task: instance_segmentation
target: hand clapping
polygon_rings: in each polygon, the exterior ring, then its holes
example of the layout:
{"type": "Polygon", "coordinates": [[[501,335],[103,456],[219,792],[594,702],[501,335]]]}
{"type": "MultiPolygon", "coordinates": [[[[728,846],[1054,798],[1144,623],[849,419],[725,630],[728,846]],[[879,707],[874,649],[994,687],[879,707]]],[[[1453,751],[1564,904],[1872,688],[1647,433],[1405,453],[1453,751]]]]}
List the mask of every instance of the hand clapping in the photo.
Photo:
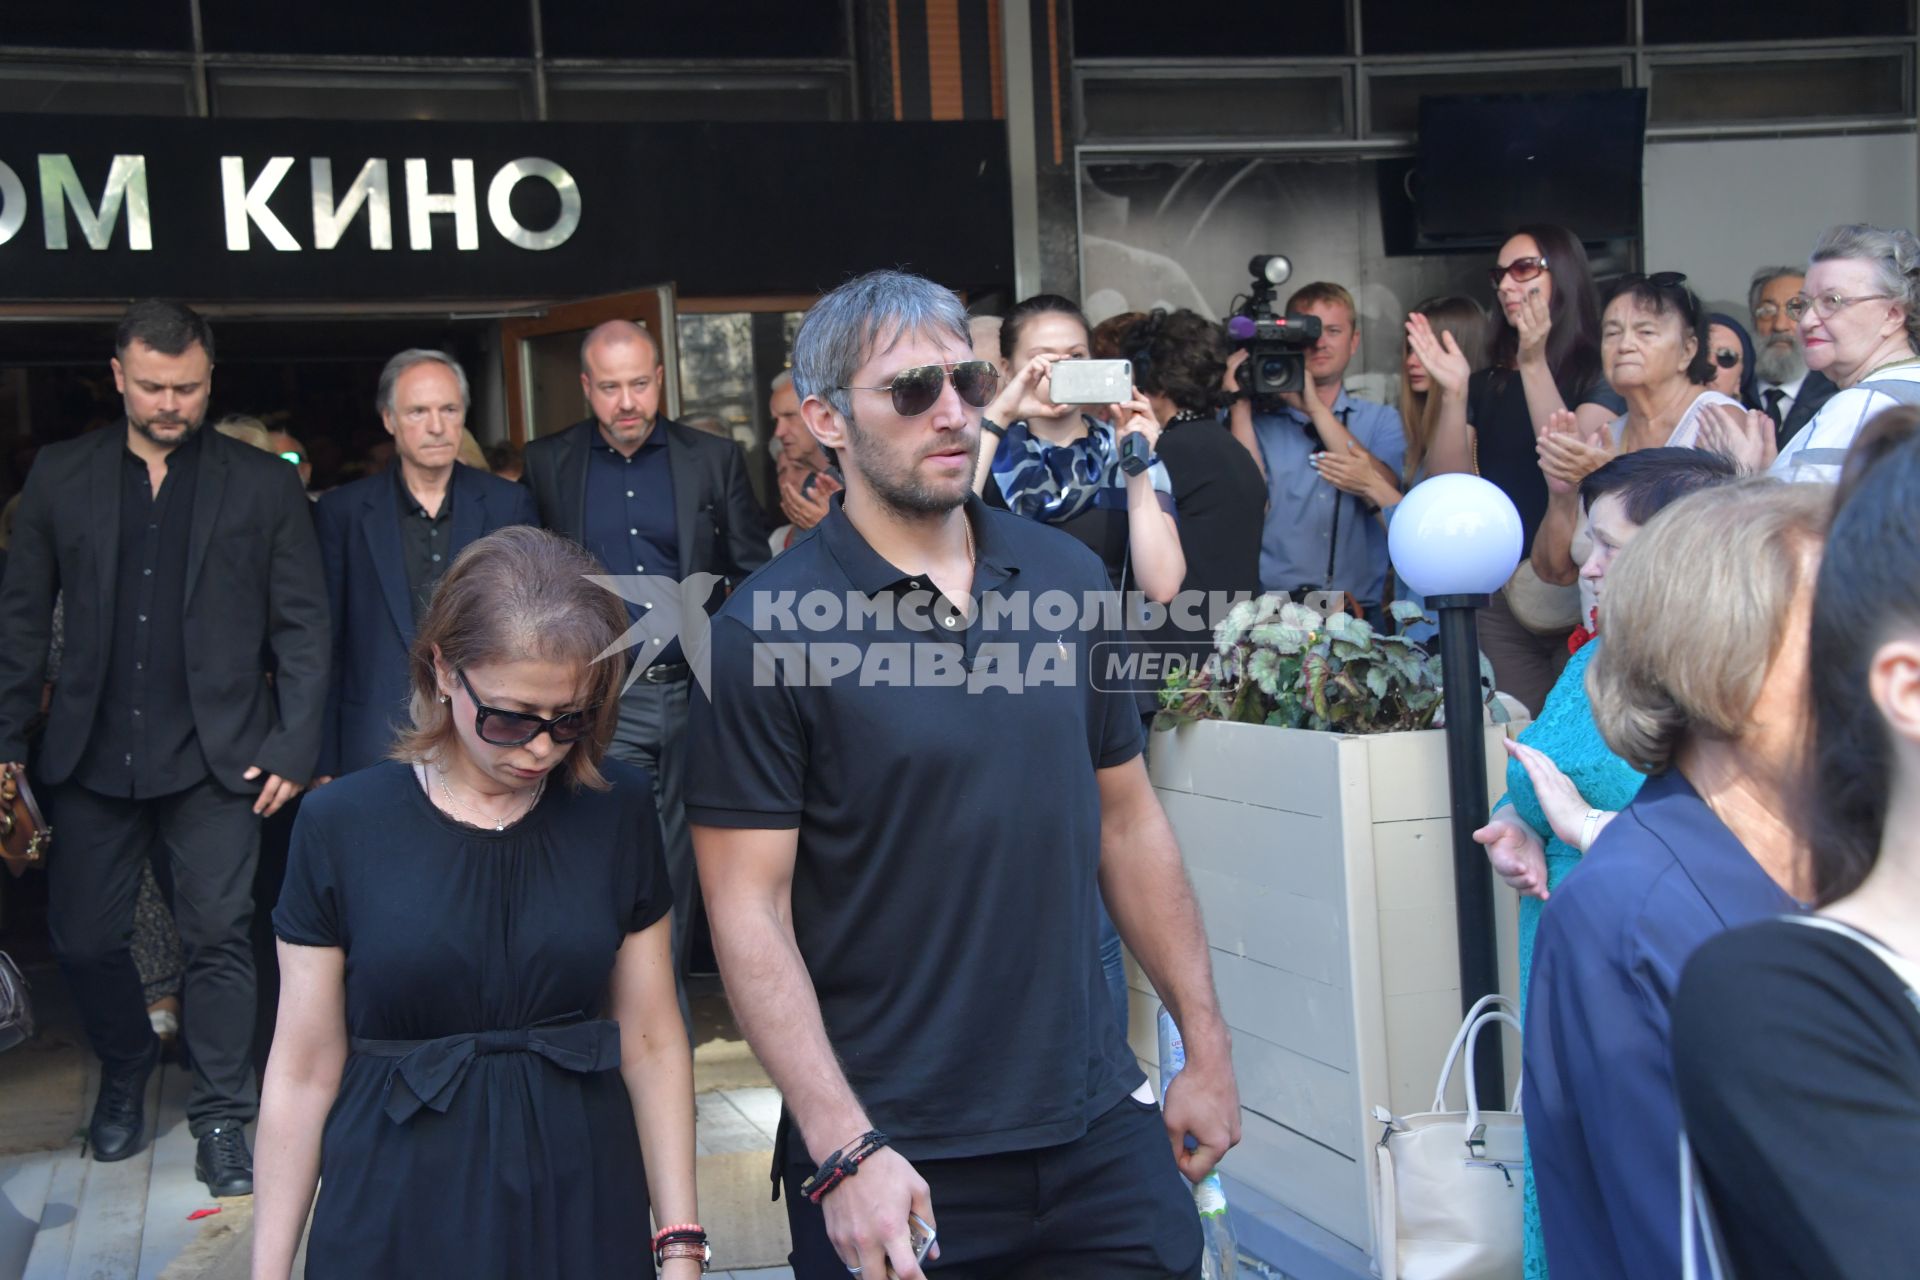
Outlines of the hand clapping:
{"type": "Polygon", "coordinates": [[[1753,474],[1765,471],[1777,457],[1778,447],[1773,420],[1764,413],[1726,404],[1715,404],[1704,408],[1698,440],[1699,448],[1722,454],[1732,460],[1743,473],[1753,474]]]}

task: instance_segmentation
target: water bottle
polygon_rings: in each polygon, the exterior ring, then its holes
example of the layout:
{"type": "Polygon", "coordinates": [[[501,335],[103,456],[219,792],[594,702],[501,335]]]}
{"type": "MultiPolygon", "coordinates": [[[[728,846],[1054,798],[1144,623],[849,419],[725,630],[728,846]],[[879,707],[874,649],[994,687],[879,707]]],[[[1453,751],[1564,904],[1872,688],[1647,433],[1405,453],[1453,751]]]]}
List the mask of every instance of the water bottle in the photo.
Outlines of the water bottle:
{"type": "MultiPolygon", "coordinates": [[[[1235,1280],[1238,1275],[1238,1256],[1237,1243],[1220,1177],[1216,1169],[1194,1187],[1193,1193],[1202,1228],[1204,1245],[1202,1280],[1235,1280]]],[[[1184,1043],[1173,1020],[1164,1007],[1158,1013],[1158,1043],[1162,1098],[1185,1065],[1184,1043]]]]}

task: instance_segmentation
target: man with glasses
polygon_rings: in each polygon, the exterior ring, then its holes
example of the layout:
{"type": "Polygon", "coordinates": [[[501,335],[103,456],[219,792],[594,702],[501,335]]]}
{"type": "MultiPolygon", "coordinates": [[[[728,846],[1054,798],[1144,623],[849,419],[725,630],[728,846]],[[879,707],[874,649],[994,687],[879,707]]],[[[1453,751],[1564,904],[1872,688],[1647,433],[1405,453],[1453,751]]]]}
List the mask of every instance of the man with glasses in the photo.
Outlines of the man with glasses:
{"type": "Polygon", "coordinates": [[[1286,302],[1285,313],[1317,316],[1321,323],[1321,338],[1305,353],[1308,387],[1279,414],[1254,414],[1252,422],[1268,490],[1268,503],[1261,550],[1261,583],[1268,592],[1340,591],[1356,602],[1380,625],[1388,558],[1385,530],[1368,499],[1339,489],[1314,468],[1320,453],[1366,457],[1397,485],[1405,451],[1404,429],[1396,409],[1348,396],[1343,381],[1360,342],[1356,305],[1349,291],[1338,284],[1312,283],[1299,288],[1286,302]]]}
{"type": "Polygon", "coordinates": [[[1112,591],[1101,558],[1074,538],[986,505],[971,492],[985,408],[997,392],[998,367],[973,356],[964,306],[950,291],[916,276],[884,270],[850,281],[815,304],[795,338],[795,380],[808,430],[840,457],[847,485],[815,532],[753,577],[714,618],[712,676],[695,697],[688,804],[723,974],[740,1026],[785,1098],[774,1168],[786,1196],[797,1280],[921,1279],[913,1238],[935,1233],[941,1266],[966,1275],[1043,1275],[1055,1280],[1198,1277],[1202,1245],[1192,1199],[1176,1171],[1198,1181],[1239,1137],[1239,1106],[1203,930],[1178,849],[1143,766],[1140,718],[1130,693],[1097,684],[1098,659],[1119,636],[1117,610],[1087,607],[1112,591]],[[1096,951],[1096,883],[1125,940],[1183,1031],[1188,1063],[1160,1111],[1109,1009],[1096,951]]]}
{"type": "Polygon", "coordinates": [[[375,407],[395,446],[399,465],[323,494],[314,509],[331,604],[334,660],[316,784],[386,759],[398,729],[409,726],[410,654],[417,626],[441,577],[464,547],[502,527],[538,521],[532,498],[523,487],[455,462],[469,403],[467,379],[459,364],[440,350],[410,349],[389,359],[379,380],[375,407]]]}
{"type": "MultiPolygon", "coordinates": [[[[750,487],[740,446],[673,421],[660,414],[665,372],[656,339],[637,324],[619,319],[590,330],[581,347],[581,386],[592,417],[527,443],[521,482],[532,491],[542,526],[580,542],[614,576],[686,580],[697,574],[717,575],[734,584],[772,557],[764,520],[750,487]]],[[[673,893],[672,954],[684,1012],[686,964],[698,891],[683,799],[686,778],[685,735],[691,668],[678,638],[662,636],[630,657],[640,672],[623,695],[612,755],[645,768],[652,776],[673,893]]],[[[628,612],[637,624],[657,601],[627,599],[628,612]]]]}
{"type": "Polygon", "coordinates": [[[1853,224],[1828,227],[1816,241],[1802,291],[1784,302],[1785,314],[1796,323],[1809,369],[1824,373],[1840,389],[1780,451],[1770,470],[1777,476],[1796,481],[1836,481],[1851,445],[1865,423],[1882,410],[1902,404],[1920,406],[1920,242],[1911,231],[1853,224]]]}
{"type": "Polygon", "coordinates": [[[1807,368],[1799,342],[1797,326],[1787,312],[1787,303],[1802,291],[1806,273],[1799,267],[1775,266],[1756,270],[1749,291],[1749,306],[1754,340],[1757,346],[1755,372],[1760,404],[1775,424],[1777,446],[1783,447],[1837,390],[1826,375],[1807,368]]]}

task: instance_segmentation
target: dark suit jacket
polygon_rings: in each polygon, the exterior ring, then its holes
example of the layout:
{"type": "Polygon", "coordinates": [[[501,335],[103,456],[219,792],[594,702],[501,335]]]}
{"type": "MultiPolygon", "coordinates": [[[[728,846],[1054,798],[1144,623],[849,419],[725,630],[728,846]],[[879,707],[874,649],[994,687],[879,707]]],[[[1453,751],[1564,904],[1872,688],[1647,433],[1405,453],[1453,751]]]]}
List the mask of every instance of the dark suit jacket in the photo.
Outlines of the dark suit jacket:
{"type": "MultiPolygon", "coordinates": [[[[189,696],[198,740],[214,778],[235,793],[257,792],[262,782],[240,776],[251,766],[303,783],[310,779],[319,746],[329,650],[327,598],[309,508],[294,470],[274,455],[203,428],[185,579],[183,623],[189,696]]],[[[126,426],[124,421],[42,450],[23,489],[0,599],[0,760],[25,760],[27,727],[37,711],[44,680],[55,597],[64,591],[64,656],[37,765],[42,780],[57,784],[70,778],[95,723],[112,644],[126,426]]]]}
{"type": "Polygon", "coordinates": [[[1823,373],[1809,370],[1794,401],[1777,433],[1777,445],[1782,448],[1809,422],[1818,411],[1839,389],[1823,373]]]}
{"type": "MultiPolygon", "coordinates": [[[[408,723],[409,657],[415,630],[403,550],[395,473],[382,473],[347,484],[320,497],[314,511],[332,616],[333,677],[329,684],[317,774],[332,776],[363,768],[383,758],[394,742],[395,726],[408,723]]],[[[450,488],[451,518],[449,558],[476,540],[508,525],[537,523],[533,498],[523,487],[475,469],[460,467],[450,488]]]]}
{"type": "MultiPolygon", "coordinates": [[[[715,573],[735,583],[771,558],[767,529],[748,482],[741,450],[731,441],[689,428],[662,417],[654,429],[664,431],[675,500],[680,579],[699,572],[715,573]]],[[[533,493],[542,526],[583,543],[588,452],[599,426],[590,418],[557,433],[534,440],[525,447],[522,481],[533,493]]]]}

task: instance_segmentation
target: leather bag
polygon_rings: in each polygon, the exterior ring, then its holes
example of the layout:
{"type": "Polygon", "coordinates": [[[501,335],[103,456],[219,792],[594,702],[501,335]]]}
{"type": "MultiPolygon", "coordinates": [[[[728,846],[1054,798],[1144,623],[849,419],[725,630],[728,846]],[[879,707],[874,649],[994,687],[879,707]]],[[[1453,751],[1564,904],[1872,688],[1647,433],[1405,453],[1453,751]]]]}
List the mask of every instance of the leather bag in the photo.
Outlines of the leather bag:
{"type": "Polygon", "coordinates": [[[1523,1148],[1519,1084],[1508,1111],[1481,1111],[1470,1064],[1466,1073],[1466,1111],[1446,1110],[1445,1094],[1452,1072],[1463,1052],[1471,1065],[1475,1041],[1483,1027],[1504,1024],[1520,1031],[1509,1000],[1493,994],[1476,1003],[1463,1021],[1444,1060],[1430,1112],[1398,1117],[1377,1106],[1373,1115],[1386,1126],[1376,1149],[1375,1222],[1380,1280],[1519,1280],[1523,1272],[1523,1148]]]}
{"type": "Polygon", "coordinates": [[[53,833],[45,820],[32,792],[23,769],[13,765],[0,766],[0,860],[16,878],[33,869],[44,869],[53,833]]]}

